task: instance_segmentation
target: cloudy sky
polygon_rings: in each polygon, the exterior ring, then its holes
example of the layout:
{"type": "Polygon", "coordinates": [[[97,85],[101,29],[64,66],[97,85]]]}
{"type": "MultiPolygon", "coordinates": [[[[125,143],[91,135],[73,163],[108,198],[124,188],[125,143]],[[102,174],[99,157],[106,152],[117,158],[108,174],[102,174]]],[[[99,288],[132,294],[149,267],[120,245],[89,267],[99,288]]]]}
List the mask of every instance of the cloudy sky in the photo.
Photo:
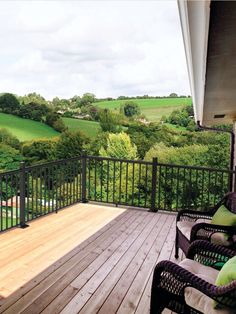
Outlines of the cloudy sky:
{"type": "Polygon", "coordinates": [[[98,97],[126,95],[167,95],[174,91],[180,94],[189,94],[189,88],[183,44],[176,1],[162,1],[136,0],[126,1],[122,0],[104,1],[8,1],[0,0],[0,36],[1,40],[0,59],[0,92],[11,92],[20,95],[35,91],[48,99],[58,96],[62,98],[67,98],[87,92],[92,92],[98,97]]]}

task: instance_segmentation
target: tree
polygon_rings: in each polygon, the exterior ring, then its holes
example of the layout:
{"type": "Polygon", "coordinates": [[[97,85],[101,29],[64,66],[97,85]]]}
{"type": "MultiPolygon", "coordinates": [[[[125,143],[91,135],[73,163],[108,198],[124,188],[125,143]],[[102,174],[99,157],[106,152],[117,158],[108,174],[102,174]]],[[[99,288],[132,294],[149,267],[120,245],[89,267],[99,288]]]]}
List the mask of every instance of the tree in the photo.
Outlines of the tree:
{"type": "Polygon", "coordinates": [[[29,95],[21,96],[19,98],[20,102],[25,104],[35,103],[39,105],[48,105],[48,103],[45,99],[45,98],[41,96],[41,95],[34,92],[32,93],[27,94],[29,95]]]}
{"type": "Polygon", "coordinates": [[[0,96],[0,108],[4,113],[13,114],[17,113],[20,107],[20,104],[18,100],[14,95],[9,93],[6,93],[0,96]]]}
{"type": "Polygon", "coordinates": [[[16,149],[20,149],[20,141],[7,130],[3,128],[1,129],[0,130],[0,143],[3,144],[10,146],[16,149]]]}
{"type": "Polygon", "coordinates": [[[45,115],[49,112],[49,108],[44,104],[40,104],[33,102],[31,102],[27,104],[28,105],[22,104],[19,111],[19,116],[20,116],[24,118],[31,119],[36,121],[40,121],[42,122],[45,115]]]}
{"type": "Polygon", "coordinates": [[[95,95],[91,93],[87,93],[83,94],[83,95],[80,101],[81,106],[92,104],[94,101],[95,103],[95,95]]]}
{"type": "Polygon", "coordinates": [[[18,169],[20,165],[20,162],[23,161],[23,157],[18,150],[15,149],[5,144],[0,144],[0,169],[3,173],[5,171],[18,169]]]}
{"type": "Polygon", "coordinates": [[[134,160],[138,158],[136,145],[132,144],[130,137],[126,133],[122,132],[118,134],[112,134],[112,133],[108,135],[107,144],[107,148],[101,147],[99,154],[102,156],[112,157],[117,158],[126,159],[130,159],[134,160]]]}
{"type": "Polygon", "coordinates": [[[62,132],[66,130],[66,128],[63,121],[57,113],[53,112],[49,112],[46,116],[46,122],[45,120],[46,124],[47,124],[52,127],[56,130],[60,132],[62,132]]]}
{"type": "Polygon", "coordinates": [[[40,140],[36,140],[29,142],[27,142],[22,145],[22,151],[23,155],[30,164],[35,163],[41,163],[50,161],[54,159],[55,159],[55,153],[56,141],[58,140],[52,139],[38,139],[40,140]]]}
{"type": "Polygon", "coordinates": [[[174,98],[179,96],[175,93],[171,93],[169,96],[169,97],[173,97],[174,98]]]}
{"type": "Polygon", "coordinates": [[[66,131],[65,132],[61,134],[55,148],[55,154],[57,159],[64,159],[72,157],[80,156],[83,150],[89,142],[89,140],[84,134],[79,131],[74,132],[66,131]]]}
{"type": "Polygon", "coordinates": [[[133,116],[141,114],[140,113],[140,109],[139,107],[135,102],[131,101],[127,101],[126,103],[125,101],[124,108],[124,112],[125,116],[129,117],[133,117],[133,116]]]}
{"type": "Polygon", "coordinates": [[[121,129],[120,125],[119,124],[119,119],[118,115],[113,113],[107,109],[103,109],[105,110],[100,111],[99,117],[100,123],[101,128],[103,132],[109,132],[116,133],[120,131],[121,129]]]}

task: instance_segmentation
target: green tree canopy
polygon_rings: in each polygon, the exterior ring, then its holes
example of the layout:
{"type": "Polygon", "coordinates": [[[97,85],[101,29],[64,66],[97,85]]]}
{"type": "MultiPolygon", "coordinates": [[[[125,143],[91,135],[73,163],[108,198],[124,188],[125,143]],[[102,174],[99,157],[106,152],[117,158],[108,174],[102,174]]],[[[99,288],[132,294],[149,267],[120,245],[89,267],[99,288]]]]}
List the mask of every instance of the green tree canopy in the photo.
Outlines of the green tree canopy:
{"type": "Polygon", "coordinates": [[[139,105],[132,101],[127,101],[126,103],[125,101],[124,108],[124,112],[125,116],[130,117],[132,117],[136,115],[136,116],[140,114],[141,111],[140,110],[139,105]]]}
{"type": "Polygon", "coordinates": [[[65,132],[61,134],[55,148],[55,154],[57,159],[64,159],[72,157],[80,156],[83,150],[89,142],[89,140],[84,134],[79,131],[74,132],[66,131],[65,132]]]}
{"type": "Polygon", "coordinates": [[[7,130],[3,128],[1,129],[0,130],[0,143],[3,144],[10,146],[16,149],[19,149],[20,147],[20,141],[7,130]]]}
{"type": "Polygon", "coordinates": [[[91,93],[87,93],[83,94],[83,95],[80,101],[81,106],[92,104],[94,101],[95,103],[95,95],[91,93]]]}
{"type": "Polygon", "coordinates": [[[1,172],[18,169],[20,165],[20,162],[23,161],[23,157],[18,150],[9,146],[5,144],[0,144],[0,170],[1,172]]]}
{"type": "Polygon", "coordinates": [[[113,113],[109,110],[107,109],[103,109],[105,110],[100,111],[99,115],[100,125],[103,132],[110,132],[115,133],[121,131],[121,127],[119,124],[119,117],[117,114],[113,113]]]}
{"type": "Polygon", "coordinates": [[[0,110],[1,110],[5,113],[13,114],[17,113],[20,107],[20,104],[18,100],[14,95],[9,93],[6,93],[0,96],[0,110]]]}
{"type": "Polygon", "coordinates": [[[122,132],[118,134],[112,134],[112,133],[108,135],[107,143],[107,147],[106,148],[102,147],[101,148],[99,152],[100,155],[103,156],[118,158],[125,159],[130,159],[134,160],[138,158],[137,152],[137,148],[135,144],[132,144],[130,137],[126,133],[122,132]]]}
{"type": "Polygon", "coordinates": [[[163,163],[179,165],[183,165],[200,166],[202,165],[205,159],[205,154],[206,154],[208,150],[207,146],[194,144],[192,145],[181,147],[167,147],[165,144],[161,143],[157,143],[147,152],[145,156],[145,160],[150,161],[151,161],[153,157],[157,157],[158,158],[158,162],[163,163]]]}
{"type": "Polygon", "coordinates": [[[30,142],[27,142],[22,145],[22,151],[23,155],[26,159],[27,162],[31,164],[38,163],[43,163],[55,159],[55,149],[57,140],[53,139],[37,139],[39,140],[34,140],[30,142]]]}

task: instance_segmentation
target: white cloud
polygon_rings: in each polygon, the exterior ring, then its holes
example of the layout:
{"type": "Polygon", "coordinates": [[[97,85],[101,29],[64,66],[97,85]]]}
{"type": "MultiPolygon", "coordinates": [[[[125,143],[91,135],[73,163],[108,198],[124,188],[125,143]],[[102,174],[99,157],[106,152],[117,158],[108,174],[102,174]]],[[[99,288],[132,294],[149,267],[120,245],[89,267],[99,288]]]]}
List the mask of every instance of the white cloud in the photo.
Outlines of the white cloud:
{"type": "Polygon", "coordinates": [[[51,98],[55,96],[64,97],[71,97],[75,94],[80,95],[88,91],[94,92],[98,97],[126,95],[166,95],[174,91],[180,94],[189,94],[189,89],[182,38],[180,28],[176,1],[100,1],[0,1],[0,34],[1,38],[0,61],[0,92],[5,91],[13,92],[21,95],[34,91],[40,93],[47,98],[51,98]]]}

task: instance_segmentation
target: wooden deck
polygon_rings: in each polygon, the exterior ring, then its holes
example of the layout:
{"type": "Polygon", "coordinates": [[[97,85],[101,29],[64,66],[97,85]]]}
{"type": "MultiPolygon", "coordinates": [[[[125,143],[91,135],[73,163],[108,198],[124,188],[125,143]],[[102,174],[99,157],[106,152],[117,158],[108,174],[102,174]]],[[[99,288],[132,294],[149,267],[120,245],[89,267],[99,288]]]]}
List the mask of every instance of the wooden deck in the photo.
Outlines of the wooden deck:
{"type": "Polygon", "coordinates": [[[94,313],[107,314],[115,313],[126,314],[137,313],[142,314],[149,313],[150,291],[153,267],[159,261],[165,259],[174,260],[175,215],[158,213],[152,213],[142,210],[126,209],[86,204],[79,204],[72,207],[32,222],[29,228],[23,229],[15,229],[0,235],[0,313],[10,314],[27,313],[46,313],[51,314],[59,313],[70,314],[77,313],[90,314],[94,313]]]}

